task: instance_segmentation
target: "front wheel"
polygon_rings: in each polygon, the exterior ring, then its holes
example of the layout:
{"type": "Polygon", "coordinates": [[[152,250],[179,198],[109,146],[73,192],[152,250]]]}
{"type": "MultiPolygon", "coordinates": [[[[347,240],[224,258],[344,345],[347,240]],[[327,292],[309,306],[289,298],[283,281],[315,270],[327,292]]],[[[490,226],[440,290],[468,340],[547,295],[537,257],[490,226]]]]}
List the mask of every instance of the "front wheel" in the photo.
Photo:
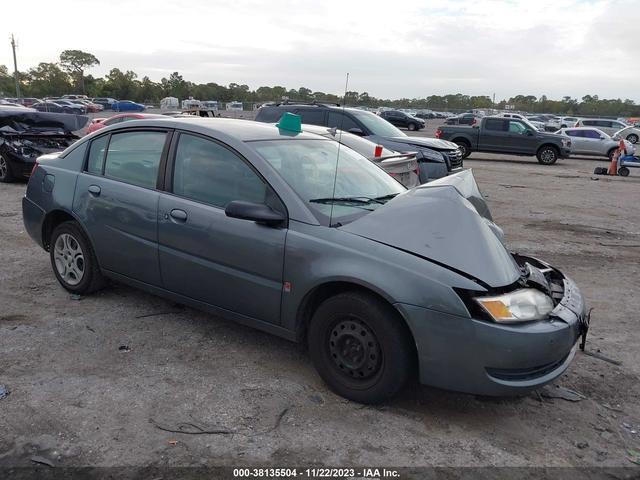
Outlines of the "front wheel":
{"type": "Polygon", "coordinates": [[[101,288],[104,283],[95,255],[89,241],[77,223],[70,220],[59,225],[53,231],[50,242],[50,259],[55,276],[61,285],[70,292],[76,294],[88,294],[101,288]]]}
{"type": "Polygon", "coordinates": [[[626,137],[626,138],[630,143],[635,144],[637,143],[639,139],[638,135],[634,134],[631,134],[626,137]]]}
{"type": "Polygon", "coordinates": [[[404,386],[411,376],[414,359],[411,338],[406,326],[393,308],[375,296],[358,292],[345,292],[325,300],[314,313],[308,331],[308,341],[310,356],[319,374],[334,392],[346,398],[360,403],[375,404],[391,398],[404,386]]]}
{"type": "Polygon", "coordinates": [[[11,183],[14,179],[13,172],[12,174],[11,168],[8,162],[4,156],[0,155],[0,183],[11,183]]]}
{"type": "Polygon", "coordinates": [[[621,167],[618,171],[618,175],[625,177],[627,177],[628,176],[630,172],[628,168],[626,167],[621,167]]]}
{"type": "Polygon", "coordinates": [[[550,165],[555,164],[559,156],[556,148],[552,146],[543,146],[537,153],[537,158],[539,163],[545,165],[550,165]]]}

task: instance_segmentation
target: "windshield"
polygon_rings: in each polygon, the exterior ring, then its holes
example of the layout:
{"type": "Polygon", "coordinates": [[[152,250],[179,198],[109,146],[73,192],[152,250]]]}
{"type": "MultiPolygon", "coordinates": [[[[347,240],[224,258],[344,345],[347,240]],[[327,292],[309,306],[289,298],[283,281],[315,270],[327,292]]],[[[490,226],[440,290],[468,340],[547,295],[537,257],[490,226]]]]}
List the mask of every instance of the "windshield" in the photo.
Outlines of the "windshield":
{"type": "Polygon", "coordinates": [[[339,226],[354,220],[379,207],[395,195],[406,190],[403,186],[378,167],[356,152],[344,146],[339,147],[337,142],[330,140],[276,140],[251,142],[251,146],[267,161],[271,164],[307,205],[322,225],[339,226]]]}
{"type": "Polygon", "coordinates": [[[390,137],[407,136],[404,133],[387,121],[373,113],[361,111],[353,111],[351,112],[373,135],[390,137]]]}

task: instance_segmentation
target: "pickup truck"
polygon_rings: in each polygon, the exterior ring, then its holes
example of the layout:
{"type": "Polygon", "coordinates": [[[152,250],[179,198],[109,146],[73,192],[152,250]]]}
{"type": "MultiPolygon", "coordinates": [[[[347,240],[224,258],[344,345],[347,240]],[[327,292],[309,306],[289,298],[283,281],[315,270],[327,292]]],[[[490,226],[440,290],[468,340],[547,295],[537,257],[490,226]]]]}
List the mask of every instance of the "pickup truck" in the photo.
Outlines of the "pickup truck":
{"type": "Polygon", "coordinates": [[[454,126],[444,125],[437,128],[435,138],[451,141],[457,144],[462,152],[464,158],[468,157],[473,151],[529,156],[536,156],[539,163],[546,165],[552,165],[560,158],[567,158],[570,153],[571,142],[568,138],[552,133],[547,133],[539,131],[525,119],[498,117],[483,117],[477,125],[471,126],[454,126]]]}

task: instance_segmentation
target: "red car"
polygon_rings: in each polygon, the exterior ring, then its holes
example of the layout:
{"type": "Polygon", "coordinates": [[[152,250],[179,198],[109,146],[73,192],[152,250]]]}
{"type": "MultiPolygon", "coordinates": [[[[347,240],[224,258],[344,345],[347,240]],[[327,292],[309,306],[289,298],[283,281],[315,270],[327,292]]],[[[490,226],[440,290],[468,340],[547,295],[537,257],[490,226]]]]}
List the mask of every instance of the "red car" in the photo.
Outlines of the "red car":
{"type": "Polygon", "coordinates": [[[88,128],[87,133],[91,133],[101,128],[118,123],[126,121],[138,119],[155,118],[166,118],[165,116],[157,114],[133,113],[126,113],[122,114],[118,114],[107,118],[97,118],[93,119],[93,120],[88,128]]]}

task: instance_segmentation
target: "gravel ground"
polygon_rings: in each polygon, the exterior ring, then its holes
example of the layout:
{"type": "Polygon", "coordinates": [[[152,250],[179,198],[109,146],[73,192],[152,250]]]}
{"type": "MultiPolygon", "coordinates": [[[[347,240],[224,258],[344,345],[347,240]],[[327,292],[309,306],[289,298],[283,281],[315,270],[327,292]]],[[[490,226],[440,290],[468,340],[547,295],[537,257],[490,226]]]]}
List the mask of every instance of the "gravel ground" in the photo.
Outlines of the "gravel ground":
{"type": "Polygon", "coordinates": [[[323,385],[301,346],[116,284],[92,296],[73,299],[57,284],[47,255],[29,239],[23,228],[20,203],[25,184],[0,185],[0,233],[5,259],[0,265],[0,382],[12,392],[0,401],[0,466],[28,466],[34,454],[48,459],[58,466],[292,465],[297,464],[426,466],[631,466],[628,449],[640,450],[640,377],[637,285],[640,279],[640,176],[634,170],[629,178],[592,177],[593,168],[606,162],[586,159],[561,160],[555,167],[540,166],[533,158],[475,154],[465,162],[473,169],[498,224],[504,228],[509,245],[516,251],[543,257],[573,276],[594,309],[587,349],[622,362],[620,366],[579,353],[570,369],[554,383],[585,395],[579,402],[532,395],[519,398],[485,398],[412,385],[393,401],[380,407],[365,407],[335,396],[323,385]],[[182,429],[222,430],[227,433],[193,434],[167,432],[182,429]]]}

